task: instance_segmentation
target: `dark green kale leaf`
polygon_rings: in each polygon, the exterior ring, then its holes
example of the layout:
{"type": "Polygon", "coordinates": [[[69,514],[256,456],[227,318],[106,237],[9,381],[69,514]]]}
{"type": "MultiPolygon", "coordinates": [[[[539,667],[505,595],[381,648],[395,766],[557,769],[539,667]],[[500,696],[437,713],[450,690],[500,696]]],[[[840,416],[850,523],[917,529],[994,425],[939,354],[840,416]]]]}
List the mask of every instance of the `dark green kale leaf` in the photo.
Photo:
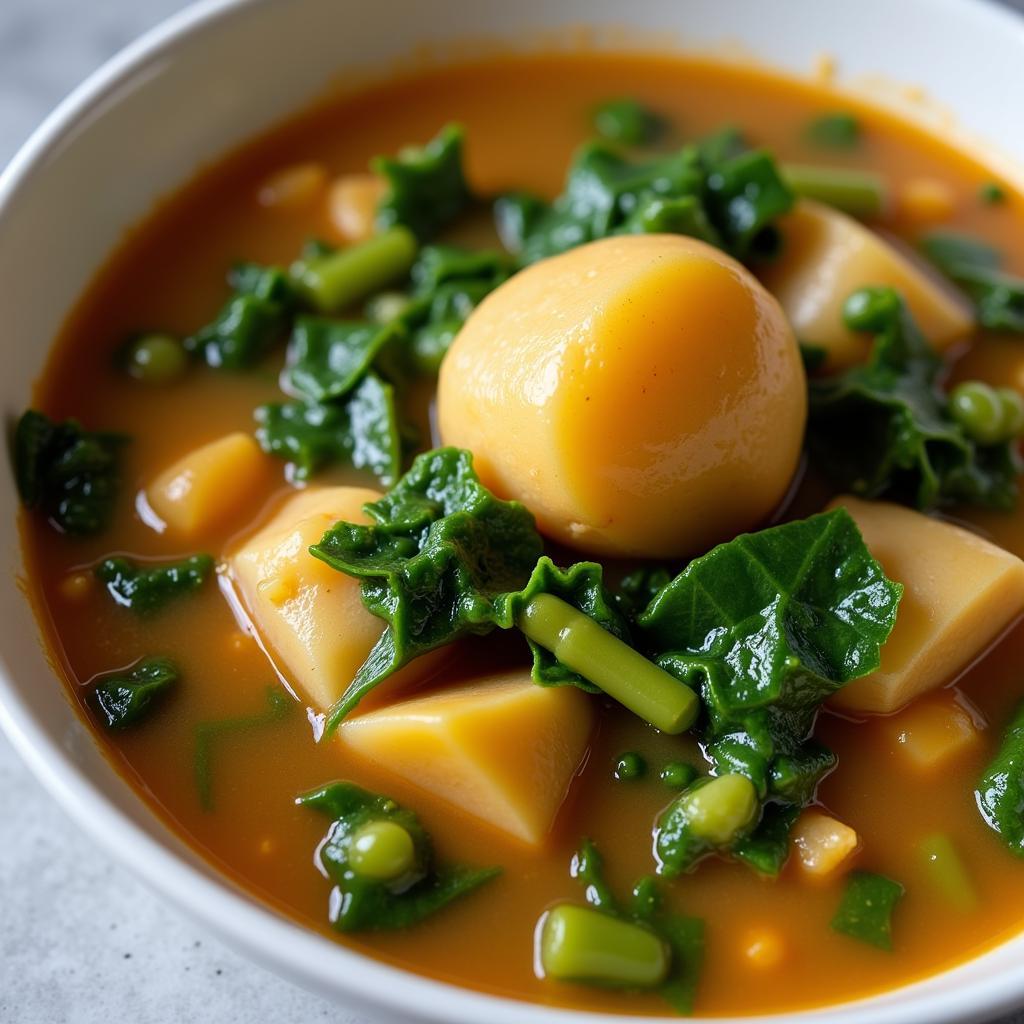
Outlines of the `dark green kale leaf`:
{"type": "Polygon", "coordinates": [[[459,125],[449,124],[432,140],[421,148],[409,147],[395,157],[378,156],[372,163],[372,169],[386,180],[387,190],[378,208],[377,217],[378,225],[382,230],[400,224],[411,230],[421,242],[428,241],[453,221],[471,205],[473,198],[463,170],[464,129],[459,125]]]}
{"type": "Polygon", "coordinates": [[[268,404],[255,410],[259,425],[256,436],[264,451],[290,461],[296,479],[304,480],[331,463],[340,462],[371,471],[380,483],[386,486],[397,480],[401,463],[401,437],[393,387],[373,372],[367,372],[343,401],[326,404],[295,402],[268,404]]]}
{"type": "Polygon", "coordinates": [[[107,526],[111,518],[118,485],[118,452],[127,439],[117,434],[87,432],[75,419],[57,423],[36,410],[29,410],[19,419],[14,436],[14,454],[16,481],[22,502],[27,508],[40,510],[55,528],[66,534],[78,536],[98,533],[107,526]]]}
{"type": "Polygon", "coordinates": [[[831,923],[834,930],[886,951],[892,951],[891,919],[893,910],[905,891],[902,885],[883,876],[858,870],[850,875],[839,907],[831,923]]]}
{"type": "Polygon", "coordinates": [[[349,782],[335,782],[299,797],[297,805],[312,808],[333,820],[327,835],[318,848],[319,861],[334,887],[329,904],[331,925],[343,932],[404,929],[415,925],[499,875],[501,868],[480,869],[435,864],[432,841],[415,814],[390,798],[371,793],[349,782]],[[388,821],[402,827],[412,839],[414,852],[413,862],[407,872],[395,880],[385,881],[365,877],[352,867],[350,852],[354,838],[366,825],[388,821]]]}
{"type": "Polygon", "coordinates": [[[234,292],[214,320],[184,341],[186,349],[200,357],[211,367],[232,370],[244,369],[254,365],[278,342],[286,337],[298,299],[286,271],[278,267],[264,267],[254,264],[240,264],[231,271],[228,281],[234,292]]]}
{"type": "Polygon", "coordinates": [[[631,98],[620,98],[603,102],[593,111],[593,125],[598,135],[610,141],[630,146],[646,146],[658,141],[668,128],[668,122],[662,115],[631,98]]]}
{"type": "Polygon", "coordinates": [[[143,616],[157,612],[174,599],[199,589],[206,581],[214,567],[214,560],[209,554],[198,554],[179,561],[169,562],[140,563],[132,559],[120,556],[108,558],[97,565],[94,571],[97,578],[103,583],[116,603],[143,616]]]}
{"type": "Polygon", "coordinates": [[[845,321],[851,329],[875,334],[869,362],[834,376],[815,379],[809,382],[810,405],[807,438],[811,456],[838,485],[869,498],[884,497],[925,509],[955,501],[1009,510],[1015,505],[1020,461],[1012,442],[984,445],[973,442],[951,414],[948,401],[939,384],[944,365],[924,339],[897,293],[889,288],[866,288],[852,294],[845,306],[845,321]]]}
{"type": "Polygon", "coordinates": [[[988,825],[999,834],[1006,845],[1017,856],[1024,857],[1024,704],[1017,709],[1004,734],[1000,747],[979,781],[975,795],[980,812],[988,825]]]}
{"type": "Polygon", "coordinates": [[[136,725],[149,715],[158,701],[179,678],[178,669],[171,659],[164,657],[149,657],[138,662],[128,672],[120,672],[101,678],[95,685],[90,695],[90,701],[101,716],[105,727],[118,730],[136,725]]]}

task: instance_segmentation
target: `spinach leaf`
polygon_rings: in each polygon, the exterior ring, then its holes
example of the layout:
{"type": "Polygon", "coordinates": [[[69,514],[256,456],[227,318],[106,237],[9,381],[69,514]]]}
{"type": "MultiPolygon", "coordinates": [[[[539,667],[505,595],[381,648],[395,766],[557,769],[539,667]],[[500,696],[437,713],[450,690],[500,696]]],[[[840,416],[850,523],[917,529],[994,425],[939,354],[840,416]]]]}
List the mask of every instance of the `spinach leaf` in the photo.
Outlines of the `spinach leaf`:
{"type": "Polygon", "coordinates": [[[91,702],[102,717],[104,725],[111,729],[119,730],[136,725],[150,714],[155,704],[179,678],[178,669],[171,659],[164,657],[149,657],[138,662],[127,673],[121,672],[104,677],[97,682],[90,696],[91,702]]]}
{"type": "Polygon", "coordinates": [[[38,411],[28,410],[19,418],[14,437],[14,454],[16,481],[22,502],[27,508],[40,510],[55,528],[66,534],[77,536],[99,533],[109,524],[118,487],[118,451],[127,439],[117,434],[88,432],[74,419],[57,423],[38,411]]]}
{"type": "Polygon", "coordinates": [[[253,264],[241,264],[230,271],[229,282],[234,292],[212,322],[184,340],[185,349],[201,357],[210,367],[237,370],[250,367],[259,361],[273,345],[286,336],[290,319],[298,300],[286,272],[278,267],[264,267],[253,264]]]}
{"type": "Polygon", "coordinates": [[[802,808],[795,804],[770,803],[765,806],[760,823],[751,834],[739,840],[733,847],[731,852],[734,857],[765,877],[774,878],[778,876],[788,859],[790,849],[789,836],[802,808]]]}
{"type": "Polygon", "coordinates": [[[656,142],[665,132],[668,126],[667,120],[661,115],[632,98],[620,98],[603,102],[593,111],[593,127],[599,135],[610,141],[630,146],[645,146],[656,142]]]}
{"type": "Polygon", "coordinates": [[[289,344],[287,362],[282,379],[290,392],[309,402],[322,403],[342,398],[352,391],[369,370],[379,352],[397,333],[395,326],[381,326],[368,323],[339,321],[310,316],[300,316],[296,321],[289,344]]]}
{"type": "Polygon", "coordinates": [[[378,227],[385,229],[400,224],[408,228],[422,241],[429,240],[467,209],[472,201],[472,194],[465,178],[463,167],[464,130],[461,126],[449,124],[432,140],[421,148],[407,148],[396,157],[378,156],[372,163],[372,169],[386,180],[387,190],[377,212],[378,227]]]}
{"type": "Polygon", "coordinates": [[[266,692],[266,709],[259,712],[201,723],[196,727],[193,769],[200,803],[203,810],[209,812],[214,809],[212,764],[214,747],[225,737],[240,734],[278,723],[288,714],[295,702],[287,693],[277,686],[269,686],[266,692]]]}
{"type": "Polygon", "coordinates": [[[850,328],[875,334],[869,363],[809,383],[810,410],[807,437],[811,456],[836,484],[866,497],[885,497],[925,509],[958,501],[1008,510],[1015,505],[1020,461],[1013,443],[975,444],[951,414],[948,400],[939,387],[943,364],[924,339],[897,293],[889,288],[866,288],[852,294],[845,306],[845,321],[850,328]]]}
{"type": "Polygon", "coordinates": [[[856,116],[847,112],[836,112],[821,115],[808,124],[805,133],[806,139],[814,145],[824,148],[849,150],[857,147],[861,140],[862,128],[860,121],[856,116]]]}
{"type": "Polygon", "coordinates": [[[979,781],[975,794],[981,815],[989,826],[1000,835],[1007,847],[1018,856],[1024,857],[1024,704],[1017,709],[1004,734],[1000,747],[979,781]]]}
{"type": "Polygon", "coordinates": [[[858,870],[850,875],[839,907],[831,923],[834,930],[886,951],[892,951],[891,919],[893,909],[904,893],[904,887],[898,883],[880,875],[858,870]]]}
{"type": "Polygon", "coordinates": [[[256,409],[257,439],[266,452],[291,461],[295,479],[305,480],[325,466],[335,462],[346,463],[358,469],[368,469],[385,487],[397,478],[401,461],[401,439],[393,387],[373,372],[367,372],[343,401],[329,404],[294,402],[269,404],[256,409]]]}
{"type": "Polygon", "coordinates": [[[143,616],[157,612],[177,597],[199,589],[205,582],[214,566],[214,560],[209,554],[197,554],[177,562],[163,563],[140,563],[125,557],[113,557],[103,560],[94,570],[95,576],[103,583],[116,603],[143,616]]]}
{"type": "Polygon", "coordinates": [[[319,862],[334,885],[329,905],[332,925],[341,932],[402,929],[413,926],[500,874],[499,868],[476,869],[458,866],[437,866],[434,862],[432,843],[416,815],[390,798],[371,793],[349,782],[335,782],[297,798],[297,805],[311,808],[332,819],[332,824],[318,850],[319,862]],[[352,843],[360,830],[369,824],[382,821],[392,822],[404,829],[413,840],[414,860],[407,874],[390,882],[364,877],[350,864],[352,843]]]}

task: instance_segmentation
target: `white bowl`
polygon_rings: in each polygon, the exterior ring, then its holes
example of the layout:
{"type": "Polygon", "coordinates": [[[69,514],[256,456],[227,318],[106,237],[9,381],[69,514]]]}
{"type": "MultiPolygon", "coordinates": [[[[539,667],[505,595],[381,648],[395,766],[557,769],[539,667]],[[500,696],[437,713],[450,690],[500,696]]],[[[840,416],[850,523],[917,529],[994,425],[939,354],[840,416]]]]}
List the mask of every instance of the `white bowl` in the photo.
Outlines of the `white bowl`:
{"type": "MultiPolygon", "coordinates": [[[[484,0],[477,2],[402,0],[208,0],[167,21],[93,75],[48,118],[0,177],[0,308],[3,314],[1,397],[8,423],[22,411],[60,322],[123,232],[206,161],[308,103],[340,73],[387,64],[427,42],[442,48],[454,36],[524,41],[586,25],[616,28],[610,42],[640,39],[692,50],[735,46],[771,65],[805,75],[822,52],[833,53],[848,76],[876,75],[920,87],[970,135],[997,143],[1004,173],[1022,180],[1011,161],[1024,162],[1024,131],[1007,138],[1006,128],[1019,125],[1024,85],[1024,19],[980,0],[682,0],[484,0]]],[[[448,1024],[594,1024],[628,1019],[553,1009],[473,993],[387,967],[297,926],[249,897],[213,871],[163,827],[103,757],[46,661],[34,619],[15,578],[21,570],[13,479],[7,473],[0,484],[0,538],[9,568],[0,584],[0,722],[17,749],[70,815],[156,889],[258,961],[308,988],[373,1012],[377,1021],[442,1021],[448,1024]]],[[[960,967],[870,1000],[757,1021],[803,1020],[809,1024],[906,1024],[982,1020],[1024,1003],[1024,935],[960,967]]]]}

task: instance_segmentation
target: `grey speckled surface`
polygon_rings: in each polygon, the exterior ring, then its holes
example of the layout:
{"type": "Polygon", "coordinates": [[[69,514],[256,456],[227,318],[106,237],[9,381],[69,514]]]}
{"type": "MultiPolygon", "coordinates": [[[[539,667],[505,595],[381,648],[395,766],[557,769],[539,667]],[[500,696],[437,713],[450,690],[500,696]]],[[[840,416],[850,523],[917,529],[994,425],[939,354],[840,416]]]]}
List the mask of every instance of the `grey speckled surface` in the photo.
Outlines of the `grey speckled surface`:
{"type": "MultiPolygon", "coordinates": [[[[4,898],[0,920],[0,1024],[95,1024],[130,1021],[134,1024],[249,1024],[253,1021],[358,1024],[347,1011],[297,989],[235,955],[163,903],[75,829],[0,737],[0,890],[4,898]]],[[[0,0],[0,165],[4,164],[33,128],[64,94],[112,53],[183,4],[178,0],[0,0]]],[[[1024,1024],[1023,1013],[1001,1024],[1024,1024]]]]}

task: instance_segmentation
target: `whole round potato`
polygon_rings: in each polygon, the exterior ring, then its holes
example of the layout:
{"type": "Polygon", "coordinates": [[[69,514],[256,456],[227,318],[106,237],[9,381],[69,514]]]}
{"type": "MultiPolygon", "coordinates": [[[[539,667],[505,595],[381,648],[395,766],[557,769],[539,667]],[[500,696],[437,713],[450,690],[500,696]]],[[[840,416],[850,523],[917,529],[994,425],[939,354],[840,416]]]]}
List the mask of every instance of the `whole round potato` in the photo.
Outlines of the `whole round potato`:
{"type": "Polygon", "coordinates": [[[784,497],[798,464],[806,415],[806,382],[798,346],[778,303],[746,269],[719,250],[697,240],[675,235],[635,235],[597,241],[528,267],[488,296],[470,316],[442,365],[439,389],[439,424],[443,443],[471,449],[481,480],[502,497],[519,499],[532,510],[547,537],[601,555],[664,557],[694,554],[763,522],[784,497]]]}

